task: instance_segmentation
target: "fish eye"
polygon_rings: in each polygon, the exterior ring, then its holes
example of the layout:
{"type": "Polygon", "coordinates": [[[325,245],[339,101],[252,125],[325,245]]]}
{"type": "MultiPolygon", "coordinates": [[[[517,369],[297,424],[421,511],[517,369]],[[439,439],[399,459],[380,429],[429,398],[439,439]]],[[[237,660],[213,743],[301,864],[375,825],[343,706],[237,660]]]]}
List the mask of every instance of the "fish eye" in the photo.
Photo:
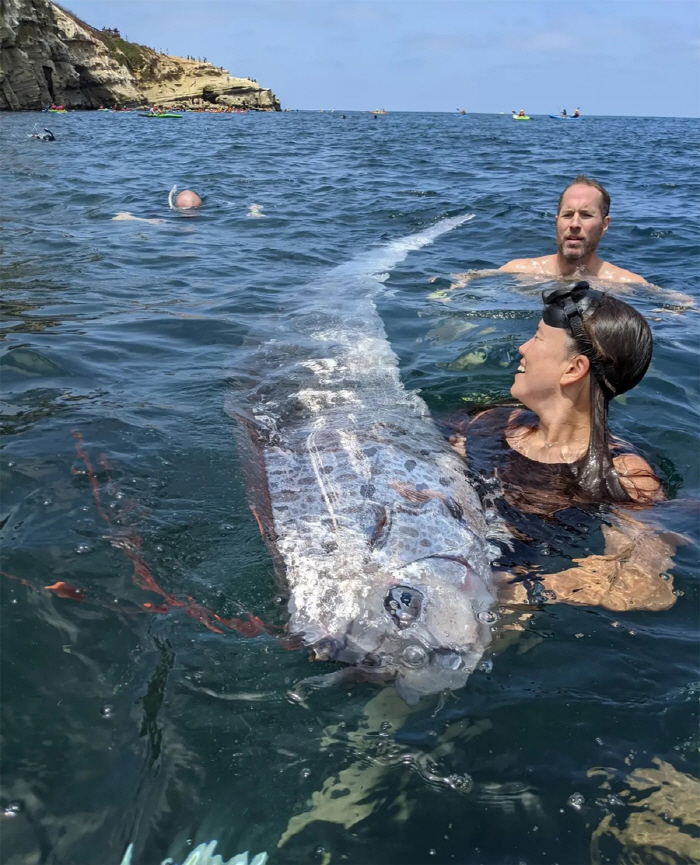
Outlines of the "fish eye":
{"type": "Polygon", "coordinates": [[[416,644],[413,644],[406,646],[402,653],[402,658],[405,664],[410,667],[415,669],[425,666],[428,661],[428,654],[424,648],[416,644]]]}

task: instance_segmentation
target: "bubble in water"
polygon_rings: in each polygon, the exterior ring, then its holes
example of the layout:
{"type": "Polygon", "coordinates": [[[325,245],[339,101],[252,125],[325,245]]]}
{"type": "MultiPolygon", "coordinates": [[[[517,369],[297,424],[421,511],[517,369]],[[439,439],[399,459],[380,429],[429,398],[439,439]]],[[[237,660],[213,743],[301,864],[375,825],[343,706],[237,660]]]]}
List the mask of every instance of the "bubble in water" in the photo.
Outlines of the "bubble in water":
{"type": "Polygon", "coordinates": [[[45,506],[49,506],[52,504],[52,500],[49,498],[43,500],[43,505],[45,506]]]}
{"type": "Polygon", "coordinates": [[[81,554],[89,553],[91,550],[91,546],[86,543],[81,543],[76,546],[75,551],[76,553],[81,554]]]}
{"type": "Polygon", "coordinates": [[[433,848],[432,847],[429,851],[429,855],[431,856],[435,856],[437,851],[433,848]]]}
{"type": "Polygon", "coordinates": [[[380,729],[384,732],[390,731],[392,729],[392,725],[389,721],[385,721],[381,723],[380,729]]]}
{"type": "Polygon", "coordinates": [[[568,798],[567,803],[576,810],[580,810],[585,802],[583,795],[579,793],[574,793],[568,798]]]}
{"type": "Polygon", "coordinates": [[[115,498],[119,500],[123,500],[125,497],[125,493],[121,491],[119,491],[115,494],[115,498]]]}
{"type": "Polygon", "coordinates": [[[614,795],[609,795],[607,801],[611,806],[621,806],[624,804],[621,799],[614,795]]]}
{"type": "Polygon", "coordinates": [[[666,581],[670,581],[671,577],[669,573],[662,573],[660,576],[662,580],[666,581]]]}
{"type": "Polygon", "coordinates": [[[603,745],[603,741],[600,737],[596,737],[595,740],[596,743],[601,746],[603,745]]]}
{"type": "Polygon", "coordinates": [[[22,803],[18,801],[14,801],[7,804],[4,809],[4,816],[12,818],[18,815],[23,809],[22,803]]]}
{"type": "Polygon", "coordinates": [[[477,614],[478,619],[483,622],[489,624],[493,624],[498,620],[499,616],[495,612],[490,610],[485,610],[487,611],[482,611],[477,614]]]}
{"type": "Polygon", "coordinates": [[[472,786],[472,777],[466,773],[460,774],[455,773],[450,775],[445,779],[449,787],[457,791],[465,792],[470,790],[472,786]]]}
{"type": "Polygon", "coordinates": [[[309,768],[306,768],[302,769],[300,774],[302,779],[306,779],[311,776],[311,771],[309,768]]]}
{"type": "Polygon", "coordinates": [[[100,714],[105,718],[109,718],[113,716],[114,712],[113,706],[109,704],[105,704],[100,710],[100,714]]]}
{"type": "Polygon", "coordinates": [[[483,672],[488,673],[492,672],[493,666],[493,661],[490,659],[484,659],[480,664],[478,669],[483,672]]]}

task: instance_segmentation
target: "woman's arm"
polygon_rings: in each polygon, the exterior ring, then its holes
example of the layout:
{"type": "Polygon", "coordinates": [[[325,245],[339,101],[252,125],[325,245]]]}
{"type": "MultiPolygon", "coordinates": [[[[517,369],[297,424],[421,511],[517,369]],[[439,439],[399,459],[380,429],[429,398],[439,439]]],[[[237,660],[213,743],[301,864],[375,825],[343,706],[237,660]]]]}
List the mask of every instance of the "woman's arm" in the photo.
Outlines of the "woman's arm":
{"type": "MultiPolygon", "coordinates": [[[[673,590],[673,580],[669,573],[673,563],[672,556],[681,537],[669,533],[655,533],[651,527],[628,515],[617,514],[615,525],[603,527],[605,550],[604,555],[593,555],[574,560],[577,565],[555,574],[537,575],[537,581],[545,592],[555,593],[547,599],[554,602],[603,607],[614,611],[644,610],[660,611],[670,608],[677,600],[673,590]]],[[[496,575],[499,598],[503,603],[530,603],[525,583],[513,583],[514,575],[502,572],[496,575]]]]}

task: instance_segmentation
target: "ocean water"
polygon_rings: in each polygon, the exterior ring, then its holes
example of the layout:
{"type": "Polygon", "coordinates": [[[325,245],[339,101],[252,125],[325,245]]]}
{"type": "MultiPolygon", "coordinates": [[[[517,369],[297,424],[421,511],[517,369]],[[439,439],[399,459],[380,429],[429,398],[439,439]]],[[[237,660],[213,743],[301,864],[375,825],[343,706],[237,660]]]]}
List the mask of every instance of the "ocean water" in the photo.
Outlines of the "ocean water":
{"type": "Polygon", "coordinates": [[[675,306],[671,292],[689,293],[700,307],[699,121],[681,119],[586,118],[579,123],[513,123],[509,116],[307,113],[192,116],[152,124],[132,114],[71,114],[49,118],[56,143],[33,142],[27,136],[47,115],[0,115],[2,346],[2,478],[1,859],[7,865],[104,865],[118,862],[131,841],[136,865],[182,860],[195,844],[217,838],[222,855],[268,850],[271,863],[355,863],[359,865],[632,862],[639,843],[642,819],[662,861],[699,862],[697,817],[698,686],[698,313],[675,306]],[[366,683],[313,691],[301,703],[290,696],[296,682],[330,669],[284,641],[285,604],[248,501],[231,418],[224,412],[228,370],[244,362],[251,335],[298,306],[308,285],[361,254],[450,217],[473,213],[474,218],[416,251],[387,275],[376,302],[407,388],[419,391],[437,417],[507,396],[521,344],[539,320],[541,286],[507,275],[486,276],[450,292],[451,273],[496,267],[510,258],[552,251],[557,196],[581,171],[600,179],[612,193],[612,224],[601,249],[605,258],[643,275],[666,292],[635,288],[627,296],[650,319],[655,341],[654,361],[643,383],[611,408],[611,426],[651,460],[670,498],[646,514],[649,530],[681,534],[672,571],[677,602],[664,612],[624,612],[555,604],[507,621],[484,667],[447,701],[427,700],[410,713],[388,687],[366,683]],[[174,183],[204,195],[206,207],[192,216],[168,212],[167,195],[174,183]],[[160,223],[111,220],[122,210],[160,223]],[[249,614],[267,623],[260,634],[249,614]],[[224,628],[213,614],[239,624],[224,628]]]}

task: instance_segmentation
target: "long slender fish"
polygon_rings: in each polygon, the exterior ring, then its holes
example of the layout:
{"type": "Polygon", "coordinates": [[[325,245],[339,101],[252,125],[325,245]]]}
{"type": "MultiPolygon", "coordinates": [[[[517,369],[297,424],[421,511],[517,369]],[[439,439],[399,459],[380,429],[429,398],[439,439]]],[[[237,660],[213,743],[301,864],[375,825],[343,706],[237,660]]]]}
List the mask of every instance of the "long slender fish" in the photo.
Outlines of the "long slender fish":
{"type": "Polygon", "coordinates": [[[227,410],[239,423],[242,462],[258,517],[289,592],[289,630],[313,649],[317,657],[354,664],[371,677],[393,679],[404,700],[414,704],[421,696],[463,687],[490,642],[494,594],[485,516],[462,463],[438,431],[422,398],[402,385],[398,365],[373,299],[388,271],[408,255],[473,217],[467,215],[443,220],[433,226],[363,254],[331,271],[322,281],[306,286],[294,299],[294,311],[266,320],[266,336],[231,373],[235,383],[227,396],[227,410]]]}

